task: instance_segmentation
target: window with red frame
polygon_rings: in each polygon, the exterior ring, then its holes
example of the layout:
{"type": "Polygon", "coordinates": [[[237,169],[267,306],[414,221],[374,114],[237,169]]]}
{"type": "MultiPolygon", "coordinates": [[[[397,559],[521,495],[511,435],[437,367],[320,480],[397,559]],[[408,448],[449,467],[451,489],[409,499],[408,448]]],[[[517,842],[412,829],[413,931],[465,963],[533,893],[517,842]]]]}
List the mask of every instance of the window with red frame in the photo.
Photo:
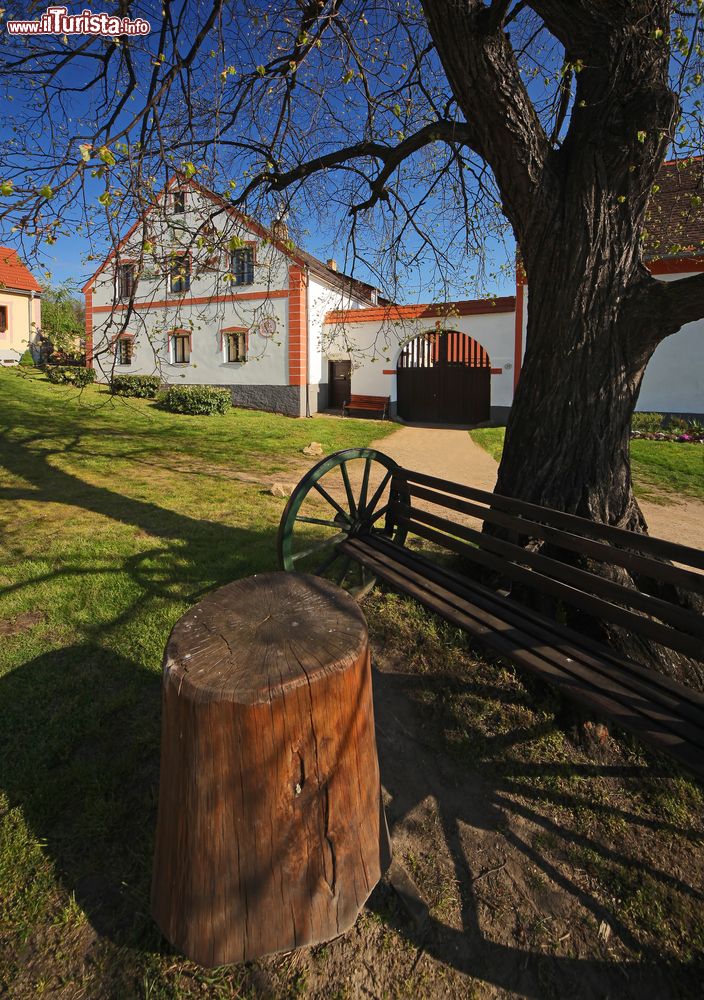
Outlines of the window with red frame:
{"type": "Polygon", "coordinates": [[[169,281],[169,288],[170,292],[180,294],[184,293],[190,289],[190,259],[187,254],[172,257],[170,262],[169,281]]]}
{"type": "Polygon", "coordinates": [[[120,337],[117,342],[117,361],[118,365],[131,365],[133,354],[133,342],[131,337],[120,337]]]}
{"type": "Polygon", "coordinates": [[[246,361],[246,334],[242,332],[234,332],[226,334],[227,363],[240,363],[246,361]]]}
{"type": "Polygon", "coordinates": [[[190,336],[186,334],[176,334],[171,337],[172,351],[173,364],[186,364],[190,362],[190,336]]]}
{"type": "Polygon", "coordinates": [[[132,295],[136,285],[136,265],[133,263],[126,263],[118,265],[118,297],[122,299],[129,299],[132,295]]]}

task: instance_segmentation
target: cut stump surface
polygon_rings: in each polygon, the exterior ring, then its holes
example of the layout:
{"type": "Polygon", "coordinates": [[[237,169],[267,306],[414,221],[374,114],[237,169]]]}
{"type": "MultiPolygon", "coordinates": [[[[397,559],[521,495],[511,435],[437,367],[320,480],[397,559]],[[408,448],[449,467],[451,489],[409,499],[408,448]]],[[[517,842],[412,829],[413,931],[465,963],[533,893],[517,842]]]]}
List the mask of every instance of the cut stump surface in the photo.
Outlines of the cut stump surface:
{"type": "Polygon", "coordinates": [[[195,962],[208,966],[237,962],[330,939],[352,926],[360,910],[390,860],[387,829],[380,806],[380,785],[374,732],[368,635],[362,611],[347,594],[325,580],[294,573],[272,573],[241,580],[217,590],[184,615],[175,626],[165,650],[160,793],[152,897],[153,916],[168,940],[195,962]]]}

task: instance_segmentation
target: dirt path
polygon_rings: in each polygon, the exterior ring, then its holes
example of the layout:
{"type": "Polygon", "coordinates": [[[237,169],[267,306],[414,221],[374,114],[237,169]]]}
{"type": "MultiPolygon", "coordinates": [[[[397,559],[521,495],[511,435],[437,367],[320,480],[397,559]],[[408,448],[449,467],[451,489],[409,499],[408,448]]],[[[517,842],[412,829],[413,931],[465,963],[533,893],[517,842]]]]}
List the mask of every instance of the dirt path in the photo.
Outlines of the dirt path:
{"type": "Polygon", "coordinates": [[[488,453],[474,443],[467,430],[403,426],[398,432],[382,440],[371,443],[371,447],[376,448],[394,459],[402,466],[431,475],[490,491],[494,488],[498,466],[488,453]]]}

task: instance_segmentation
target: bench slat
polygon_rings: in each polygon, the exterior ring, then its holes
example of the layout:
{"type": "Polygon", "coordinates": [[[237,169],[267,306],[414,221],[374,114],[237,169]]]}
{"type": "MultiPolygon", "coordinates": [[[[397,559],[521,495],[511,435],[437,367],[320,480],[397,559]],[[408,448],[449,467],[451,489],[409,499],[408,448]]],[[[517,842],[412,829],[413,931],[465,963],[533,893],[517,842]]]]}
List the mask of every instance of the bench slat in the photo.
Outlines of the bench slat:
{"type": "Polygon", "coordinates": [[[418,522],[401,516],[397,523],[422,537],[497,572],[503,576],[516,580],[566,602],[580,609],[636,632],[668,647],[698,659],[702,653],[701,640],[679,632],[599,598],[531,569],[527,569],[492,553],[476,547],[418,522]]]}
{"type": "MultiPolygon", "coordinates": [[[[544,574],[594,596],[609,598],[654,616],[668,624],[704,639],[704,618],[695,612],[605,578],[579,567],[569,565],[542,553],[534,552],[514,543],[482,532],[467,525],[457,524],[443,517],[402,504],[398,507],[413,524],[417,521],[427,524],[451,535],[476,544],[480,548],[504,557],[508,563],[530,566],[544,574]]],[[[535,589],[542,589],[539,583],[534,583],[535,589]]],[[[704,643],[698,649],[704,653],[704,643]]]]}
{"type": "Polygon", "coordinates": [[[704,575],[648,556],[615,547],[603,541],[599,541],[513,515],[469,501],[437,492],[414,484],[408,484],[408,492],[410,496],[513,530],[521,536],[535,537],[565,549],[586,555],[598,561],[620,566],[631,571],[639,572],[654,579],[690,590],[704,595],[704,575]]]}
{"type": "Polygon", "coordinates": [[[429,590],[437,583],[447,591],[501,617],[505,621],[549,644],[560,654],[581,662],[628,689],[632,690],[680,715],[700,729],[704,741],[704,695],[675,682],[656,671],[617,656],[609,648],[586,636],[500,596],[490,589],[461,577],[451,570],[434,566],[421,556],[381,538],[368,537],[360,541],[378,555],[419,573],[426,580],[429,590]]]}
{"type": "Polygon", "coordinates": [[[448,600],[431,592],[422,576],[415,573],[415,579],[402,567],[387,563],[371,550],[364,551],[361,539],[343,542],[339,548],[355,558],[362,559],[371,570],[394,586],[421,601],[424,605],[480,639],[487,645],[559,687],[575,700],[600,713],[608,715],[624,728],[634,732],[642,739],[660,749],[665,749],[699,774],[704,776],[704,755],[701,749],[659,722],[655,726],[652,719],[640,713],[629,703],[623,703],[601,689],[602,679],[593,684],[564,670],[540,655],[543,651],[533,637],[468,603],[463,609],[456,606],[457,599],[448,591],[448,600]]]}
{"type": "Polygon", "coordinates": [[[612,526],[600,524],[581,517],[512,498],[451,482],[400,467],[395,472],[395,478],[402,484],[416,482],[454,495],[482,501],[491,507],[511,513],[522,513],[530,520],[551,525],[588,536],[594,539],[602,539],[616,545],[644,553],[659,556],[704,570],[704,552],[699,550],[648,535],[643,535],[612,526]]]}

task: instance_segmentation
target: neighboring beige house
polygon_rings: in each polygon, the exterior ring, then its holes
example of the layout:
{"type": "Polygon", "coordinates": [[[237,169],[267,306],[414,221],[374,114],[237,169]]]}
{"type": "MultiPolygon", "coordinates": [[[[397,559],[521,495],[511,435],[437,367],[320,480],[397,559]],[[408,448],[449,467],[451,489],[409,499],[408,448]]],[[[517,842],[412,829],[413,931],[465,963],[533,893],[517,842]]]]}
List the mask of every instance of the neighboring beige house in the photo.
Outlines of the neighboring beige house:
{"type": "Polygon", "coordinates": [[[17,364],[21,356],[31,343],[35,340],[41,325],[41,288],[35,278],[20,260],[15,250],[0,246],[0,365],[8,366],[17,364]]]}

